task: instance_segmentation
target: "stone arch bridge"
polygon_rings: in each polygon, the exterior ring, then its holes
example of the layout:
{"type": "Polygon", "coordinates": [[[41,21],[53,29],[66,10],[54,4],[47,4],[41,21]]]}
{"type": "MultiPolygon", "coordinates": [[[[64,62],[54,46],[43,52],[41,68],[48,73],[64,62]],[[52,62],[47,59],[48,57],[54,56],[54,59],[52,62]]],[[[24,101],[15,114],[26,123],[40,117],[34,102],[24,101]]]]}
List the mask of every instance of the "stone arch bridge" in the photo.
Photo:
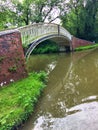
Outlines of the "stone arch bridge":
{"type": "Polygon", "coordinates": [[[50,24],[46,23],[41,23],[39,24],[35,24],[29,25],[22,27],[21,27],[16,30],[19,30],[21,34],[22,44],[23,46],[27,46],[30,45],[30,46],[27,51],[25,55],[25,57],[27,57],[28,58],[31,53],[36,46],[43,41],[48,40],[46,39],[50,39],[54,41],[58,44],[59,44],[61,51],[65,51],[67,46],[68,47],[69,47],[71,51],[72,51],[76,50],[74,49],[81,46],[85,46],[86,45],[91,44],[91,42],[76,38],[71,35],[66,29],[61,26],[57,24],[49,23],[50,24]]]}
{"type": "Polygon", "coordinates": [[[49,24],[43,23],[45,24],[36,24],[30,25],[23,27],[18,28],[18,29],[21,33],[22,42],[23,46],[28,46],[30,43],[30,46],[27,51],[25,55],[26,57],[30,57],[29,56],[34,48],[40,43],[43,41],[48,40],[46,39],[50,39],[54,41],[62,47],[63,47],[64,50],[64,47],[69,46],[72,51],[72,36],[66,29],[59,25],[55,24],[49,24]]]}
{"type": "Polygon", "coordinates": [[[0,86],[2,86],[9,83],[13,81],[15,81],[24,77],[27,75],[25,68],[25,57],[27,57],[28,58],[34,48],[40,43],[45,40],[50,39],[51,39],[57,42],[59,45],[64,47],[69,46],[70,50],[73,51],[74,51],[76,47],[83,46],[91,44],[91,42],[79,39],[72,36],[66,29],[59,25],[55,24],[39,23],[41,24],[35,24],[22,27],[20,27],[16,29],[1,31],[0,34],[0,86]],[[21,46],[27,46],[29,45],[30,43],[30,45],[24,57],[23,47],[21,46]]]}

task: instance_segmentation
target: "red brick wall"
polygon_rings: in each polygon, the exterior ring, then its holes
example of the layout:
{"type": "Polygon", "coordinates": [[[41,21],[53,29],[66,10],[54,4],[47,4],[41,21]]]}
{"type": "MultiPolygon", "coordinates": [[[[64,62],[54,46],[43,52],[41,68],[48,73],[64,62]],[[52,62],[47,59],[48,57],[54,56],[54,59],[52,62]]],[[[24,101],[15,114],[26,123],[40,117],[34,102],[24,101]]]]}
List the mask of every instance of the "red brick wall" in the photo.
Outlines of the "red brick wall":
{"type": "Polygon", "coordinates": [[[93,44],[92,42],[84,40],[74,37],[72,39],[72,46],[73,50],[78,47],[83,46],[85,46],[93,44]]]}
{"type": "Polygon", "coordinates": [[[17,31],[6,31],[8,32],[4,32],[1,34],[0,32],[0,86],[2,86],[6,84],[10,84],[9,83],[20,79],[26,77],[27,74],[25,68],[25,62],[23,50],[22,46],[21,37],[20,33],[17,31]]]}

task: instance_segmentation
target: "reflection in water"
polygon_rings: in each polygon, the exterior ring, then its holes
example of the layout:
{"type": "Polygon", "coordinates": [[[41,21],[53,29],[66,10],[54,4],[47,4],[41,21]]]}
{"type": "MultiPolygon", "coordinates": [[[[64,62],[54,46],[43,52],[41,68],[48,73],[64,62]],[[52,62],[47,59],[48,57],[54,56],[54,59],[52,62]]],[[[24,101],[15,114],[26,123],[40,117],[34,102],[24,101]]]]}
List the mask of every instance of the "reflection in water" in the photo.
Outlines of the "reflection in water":
{"type": "Polygon", "coordinates": [[[82,99],[82,102],[86,102],[96,100],[98,100],[98,96],[94,95],[95,96],[90,96],[86,98],[82,99]]]}
{"type": "Polygon", "coordinates": [[[47,65],[46,71],[48,75],[56,66],[56,61],[53,62],[47,65]]]}
{"type": "Polygon", "coordinates": [[[38,71],[41,70],[45,70],[49,75],[49,79],[48,84],[43,93],[41,98],[38,103],[35,109],[35,113],[33,113],[32,117],[27,121],[25,125],[21,130],[86,130],[84,129],[91,130],[97,130],[98,128],[98,75],[98,50],[94,50],[94,51],[77,52],[68,54],[47,55],[33,56],[29,61],[28,65],[28,69],[30,72],[34,70],[38,71]]]}

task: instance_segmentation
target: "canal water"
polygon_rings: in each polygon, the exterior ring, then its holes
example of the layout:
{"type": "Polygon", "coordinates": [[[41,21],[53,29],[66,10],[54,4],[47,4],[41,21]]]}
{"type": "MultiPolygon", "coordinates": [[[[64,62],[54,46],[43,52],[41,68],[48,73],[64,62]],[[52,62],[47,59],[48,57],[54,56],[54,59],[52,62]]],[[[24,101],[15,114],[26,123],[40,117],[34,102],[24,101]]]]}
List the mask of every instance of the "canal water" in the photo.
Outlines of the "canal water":
{"type": "Polygon", "coordinates": [[[58,54],[40,55],[35,55],[31,56],[28,62],[27,67],[29,72],[36,71],[45,70],[49,75],[49,79],[47,85],[47,86],[44,90],[38,102],[35,107],[35,111],[29,119],[24,125],[21,129],[22,130],[98,130],[98,49],[93,50],[83,51],[79,52],[58,54]]]}

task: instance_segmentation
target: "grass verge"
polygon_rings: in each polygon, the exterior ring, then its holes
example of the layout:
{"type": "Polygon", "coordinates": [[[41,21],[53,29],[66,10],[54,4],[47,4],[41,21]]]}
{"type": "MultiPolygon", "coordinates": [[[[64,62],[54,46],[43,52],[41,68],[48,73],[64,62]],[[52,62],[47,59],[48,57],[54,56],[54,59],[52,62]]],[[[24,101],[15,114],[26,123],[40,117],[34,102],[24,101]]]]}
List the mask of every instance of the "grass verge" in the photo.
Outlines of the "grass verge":
{"type": "Polygon", "coordinates": [[[75,47],[75,51],[79,51],[83,50],[90,49],[97,47],[98,47],[98,44],[92,44],[94,45],[83,46],[76,48],[75,47]]]}
{"type": "Polygon", "coordinates": [[[9,130],[13,129],[27,119],[29,115],[33,112],[35,103],[37,102],[39,95],[40,97],[41,90],[45,87],[45,83],[47,78],[45,77],[47,77],[46,73],[42,72],[38,73],[28,74],[30,75],[26,78],[11,84],[2,88],[0,88],[0,130],[9,130]]]}

